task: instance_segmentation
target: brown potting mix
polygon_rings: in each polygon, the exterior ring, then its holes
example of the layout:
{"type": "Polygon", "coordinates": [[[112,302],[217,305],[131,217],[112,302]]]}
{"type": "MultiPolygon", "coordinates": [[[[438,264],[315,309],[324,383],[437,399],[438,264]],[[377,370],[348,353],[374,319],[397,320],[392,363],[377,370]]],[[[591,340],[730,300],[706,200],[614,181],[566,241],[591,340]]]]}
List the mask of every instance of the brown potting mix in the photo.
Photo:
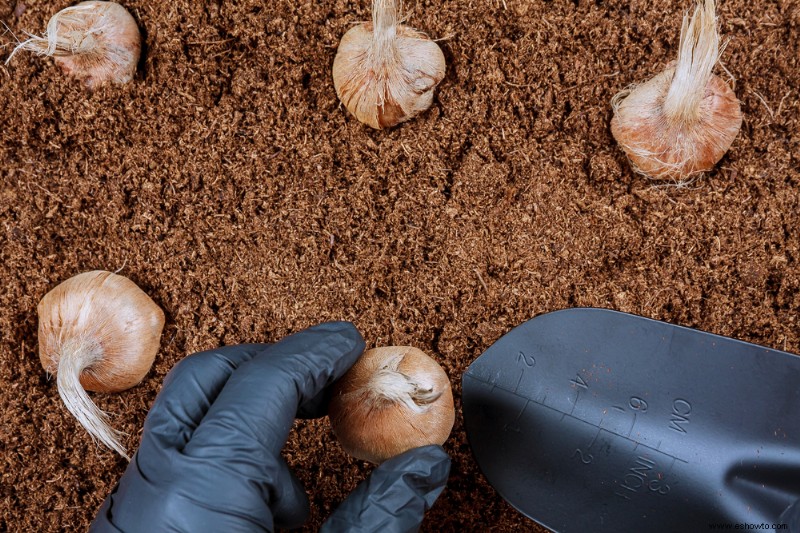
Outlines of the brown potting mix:
{"type": "MultiPolygon", "coordinates": [[[[20,52],[0,73],[0,531],[84,531],[128,464],[118,454],[95,445],[65,408],[38,358],[36,304],[46,292],[71,275],[94,269],[117,271],[139,285],[166,313],[166,325],[153,369],[139,386],[117,395],[91,395],[126,435],[122,445],[135,451],[146,415],[168,371],[186,355],[225,344],[273,341],[325,320],[351,320],[369,346],[412,345],[429,354],[447,371],[453,384],[457,421],[445,448],[453,460],[449,484],[422,524],[427,531],[543,531],[506,504],[483,478],[471,454],[461,417],[461,376],[471,362],[504,333],[535,315],[576,305],[611,308],[793,352],[800,351],[800,10],[796,0],[719,0],[719,35],[729,42],[721,57],[742,108],[743,127],[716,168],[684,188],[669,187],[635,173],[610,134],[611,97],[630,84],[651,78],[675,58],[682,17],[691,1],[453,0],[406,2],[407,24],[438,40],[448,66],[429,110],[393,129],[378,131],[361,124],[338,103],[330,71],[340,38],[353,24],[371,18],[368,0],[129,1],[124,2],[144,34],[142,57],[133,82],[88,91],[49,60],[20,52]]],[[[312,505],[306,530],[313,531],[373,468],[344,454],[325,419],[297,422],[283,454],[307,490],[312,505]]],[[[68,1],[0,0],[0,19],[10,28],[1,38],[3,61],[26,31],[38,34],[68,1]]]]}

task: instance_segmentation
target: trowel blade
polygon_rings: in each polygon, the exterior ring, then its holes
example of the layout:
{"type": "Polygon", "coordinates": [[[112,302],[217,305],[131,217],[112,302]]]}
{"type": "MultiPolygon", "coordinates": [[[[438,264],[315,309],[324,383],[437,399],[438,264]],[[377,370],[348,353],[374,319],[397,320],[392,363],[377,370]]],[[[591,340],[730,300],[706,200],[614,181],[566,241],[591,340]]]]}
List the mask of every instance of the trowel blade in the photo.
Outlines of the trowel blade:
{"type": "Polygon", "coordinates": [[[709,530],[715,524],[777,524],[782,511],[800,497],[800,356],[646,318],[602,309],[569,309],[538,316],[504,335],[470,366],[463,377],[463,411],[468,439],[482,472],[502,497],[526,516],[555,532],[618,531],[680,532],[709,530]]]}

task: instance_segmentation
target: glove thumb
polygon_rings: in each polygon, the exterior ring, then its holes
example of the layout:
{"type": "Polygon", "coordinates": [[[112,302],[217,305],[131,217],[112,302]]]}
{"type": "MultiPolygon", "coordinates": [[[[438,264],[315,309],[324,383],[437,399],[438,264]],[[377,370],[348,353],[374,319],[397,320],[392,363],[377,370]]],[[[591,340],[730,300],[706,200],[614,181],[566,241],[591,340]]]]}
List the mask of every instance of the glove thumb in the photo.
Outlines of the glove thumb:
{"type": "Polygon", "coordinates": [[[450,459],[441,446],[431,445],[410,450],[383,463],[373,471],[369,478],[360,484],[333,513],[320,529],[322,533],[380,531],[384,533],[402,533],[418,531],[425,513],[433,504],[445,487],[450,469],[450,459]]]}

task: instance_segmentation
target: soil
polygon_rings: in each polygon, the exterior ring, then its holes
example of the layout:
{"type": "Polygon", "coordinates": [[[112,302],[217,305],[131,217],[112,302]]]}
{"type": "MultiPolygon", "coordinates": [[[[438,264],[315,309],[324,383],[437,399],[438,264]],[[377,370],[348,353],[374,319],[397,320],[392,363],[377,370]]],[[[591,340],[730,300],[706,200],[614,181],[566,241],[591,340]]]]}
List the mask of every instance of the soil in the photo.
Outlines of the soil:
{"type": "MultiPolygon", "coordinates": [[[[370,346],[413,345],[432,355],[453,378],[457,423],[445,447],[454,460],[448,487],[427,515],[424,531],[542,531],[505,503],[482,477],[468,446],[461,416],[460,377],[469,364],[504,333],[537,314],[578,305],[611,308],[800,353],[800,7],[795,0],[723,0],[718,7],[720,32],[728,42],[723,58],[745,115],[742,130],[717,168],[685,188],[663,187],[634,172],[609,132],[611,97],[631,83],[648,79],[676,57],[679,27],[689,0],[557,0],[408,0],[408,23],[439,40],[449,66],[429,112],[386,132],[363,127],[337,102],[330,71],[338,41],[352,23],[370,18],[368,0],[125,1],[144,33],[146,46],[134,82],[88,93],[79,82],[64,77],[51,60],[21,53],[0,70],[0,419],[0,530],[69,531],[85,529],[126,467],[125,461],[95,446],[67,412],[38,360],[36,303],[48,290],[72,275],[91,269],[118,270],[141,286],[166,311],[167,323],[154,368],[140,385],[122,394],[93,396],[135,450],[146,415],[168,371],[187,354],[225,344],[274,341],[324,320],[353,320],[370,346]]],[[[284,454],[311,496],[309,531],[314,530],[371,468],[344,455],[325,419],[297,422],[284,454]]],[[[0,0],[0,18],[16,36],[43,31],[50,16],[71,3],[63,0],[0,0]]],[[[4,60],[15,40],[9,31],[1,39],[4,60]]]]}

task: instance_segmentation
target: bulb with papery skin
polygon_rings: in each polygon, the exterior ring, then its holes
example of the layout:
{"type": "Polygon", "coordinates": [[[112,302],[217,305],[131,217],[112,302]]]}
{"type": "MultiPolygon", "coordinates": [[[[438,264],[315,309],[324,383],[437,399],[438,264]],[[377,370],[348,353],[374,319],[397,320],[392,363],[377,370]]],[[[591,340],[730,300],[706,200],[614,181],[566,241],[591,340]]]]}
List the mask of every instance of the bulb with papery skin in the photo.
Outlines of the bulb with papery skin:
{"type": "Polygon", "coordinates": [[[329,415],[334,432],[347,453],[357,458],[378,464],[410,449],[431,444],[443,444],[451,433],[455,418],[452,390],[447,374],[435,361],[418,349],[406,346],[376,348],[365,352],[347,373],[335,384],[329,410],[329,415]]]}
{"type": "Polygon", "coordinates": [[[129,12],[119,4],[106,1],[86,1],[58,12],[49,21],[46,32],[42,37],[34,36],[19,44],[9,57],[6,63],[20,50],[27,50],[42,56],[50,56],[69,75],[82,80],[90,90],[109,82],[120,84],[129,82],[134,76],[141,51],[141,37],[137,24],[129,12]]]}
{"type": "Polygon", "coordinates": [[[685,16],[681,32],[679,58],[651,80],[617,94],[611,102],[614,113],[611,123],[612,134],[628,157],[636,170],[653,178],[684,182],[695,174],[711,170],[728,150],[740,130],[742,117],[739,101],[725,81],[711,73],[719,58],[719,37],[717,33],[714,0],[706,0],[697,6],[691,19],[685,16]]]}
{"type": "Polygon", "coordinates": [[[40,360],[46,371],[55,375],[59,394],[67,408],[92,437],[123,456],[128,457],[119,439],[121,434],[108,425],[108,416],[93,403],[86,392],[120,392],[136,385],[143,379],[151,367],[159,347],[159,341],[164,324],[164,312],[137,285],[125,277],[105,271],[92,271],[77,275],[61,283],[44,296],[37,307],[39,321],[38,334],[40,360]]]}
{"type": "Polygon", "coordinates": [[[434,89],[444,77],[446,68],[444,55],[438,45],[422,33],[399,23],[397,0],[373,0],[372,22],[355,25],[342,37],[333,65],[333,80],[337,95],[346,108],[360,121],[376,129],[389,128],[413,117],[429,108],[433,100],[434,89]]]}

